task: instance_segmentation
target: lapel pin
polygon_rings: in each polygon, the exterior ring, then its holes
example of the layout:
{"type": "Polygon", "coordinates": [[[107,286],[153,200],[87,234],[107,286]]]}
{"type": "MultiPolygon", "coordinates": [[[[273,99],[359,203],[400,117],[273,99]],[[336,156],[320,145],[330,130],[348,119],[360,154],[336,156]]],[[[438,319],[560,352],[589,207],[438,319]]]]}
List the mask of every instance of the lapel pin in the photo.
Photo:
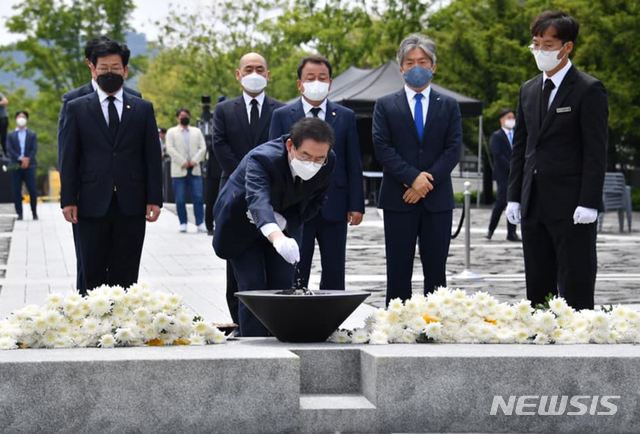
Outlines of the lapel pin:
{"type": "Polygon", "coordinates": [[[131,109],[131,106],[130,105],[126,105],[127,110],[128,109],[131,109]]]}
{"type": "Polygon", "coordinates": [[[336,116],[336,112],[332,112],[332,116],[336,117],[334,116],[336,116]]]}

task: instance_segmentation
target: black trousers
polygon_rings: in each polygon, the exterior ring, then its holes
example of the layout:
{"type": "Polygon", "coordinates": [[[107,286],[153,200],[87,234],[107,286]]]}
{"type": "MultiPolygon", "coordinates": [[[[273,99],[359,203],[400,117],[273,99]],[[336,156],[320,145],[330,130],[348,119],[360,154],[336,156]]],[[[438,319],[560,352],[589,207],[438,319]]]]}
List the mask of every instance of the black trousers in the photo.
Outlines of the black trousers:
{"type": "Polygon", "coordinates": [[[422,264],[424,281],[424,294],[431,292],[441,286],[446,286],[446,264],[451,237],[452,211],[433,213],[427,211],[421,206],[417,206],[407,212],[384,211],[384,225],[387,275],[387,286],[386,301],[387,305],[392,298],[400,298],[404,300],[411,298],[412,288],[411,284],[416,246],[417,240],[422,264]]]}
{"type": "Polygon", "coordinates": [[[533,304],[544,303],[545,297],[550,293],[564,297],[570,306],[576,309],[593,309],[596,274],[597,270],[596,239],[596,223],[588,224],[574,224],[572,218],[556,220],[544,219],[539,213],[537,192],[534,186],[532,191],[527,216],[522,219],[522,233],[527,297],[533,304]]]}
{"type": "Polygon", "coordinates": [[[81,295],[86,295],[87,291],[86,285],[83,272],[82,263],[81,246],[80,242],[79,225],[77,224],[73,224],[72,229],[74,241],[75,255],[76,253],[77,272],[76,287],[81,295]]]}
{"type": "MultiPolygon", "coordinates": [[[[502,214],[507,206],[507,193],[508,183],[506,180],[503,182],[497,182],[497,196],[493,207],[488,230],[488,235],[491,236],[497,227],[502,214]]],[[[516,235],[516,226],[507,221],[507,236],[512,237],[516,235]]]]}
{"type": "Polygon", "coordinates": [[[17,169],[12,172],[12,178],[14,202],[15,210],[19,217],[23,217],[22,194],[22,185],[25,184],[30,197],[30,205],[32,214],[35,219],[37,216],[37,199],[36,176],[36,167],[30,167],[26,169],[17,169]]]}
{"type": "Polygon", "coordinates": [[[346,255],[347,221],[328,221],[319,213],[316,217],[304,223],[302,242],[300,249],[300,262],[297,268],[298,273],[296,277],[302,287],[308,287],[311,265],[317,239],[320,252],[322,270],[321,274],[320,289],[339,290],[345,290],[345,269],[346,255]]]}
{"type": "MultiPolygon", "coordinates": [[[[234,295],[238,290],[238,285],[231,261],[227,261],[226,266],[226,299],[229,311],[233,322],[239,325],[239,301],[234,295]]],[[[229,178],[223,178],[219,180],[219,190],[216,191],[216,198],[218,193],[223,187],[229,178]]],[[[213,203],[210,208],[207,205],[207,210],[210,210],[212,216],[213,212],[213,203]]],[[[207,221],[207,211],[205,211],[205,225],[207,221]]],[[[213,222],[211,224],[213,228],[213,222]]]]}
{"type": "Polygon", "coordinates": [[[7,138],[8,122],[8,117],[0,117],[0,146],[1,144],[3,154],[5,155],[7,154],[6,149],[7,138]]]}
{"type": "MultiPolygon", "coordinates": [[[[238,284],[238,289],[242,291],[276,289],[288,289],[292,287],[294,276],[294,267],[281,257],[266,238],[260,238],[247,249],[236,257],[230,259],[238,284]]],[[[269,336],[269,332],[264,326],[241,301],[238,308],[240,335],[244,337],[255,336],[269,336]]]]}
{"type": "Polygon", "coordinates": [[[87,289],[92,289],[104,284],[109,285],[117,285],[127,288],[137,282],[140,262],[146,227],[145,215],[133,216],[124,215],[120,212],[115,194],[106,216],[94,218],[80,217],[78,223],[82,269],[87,289]]]}

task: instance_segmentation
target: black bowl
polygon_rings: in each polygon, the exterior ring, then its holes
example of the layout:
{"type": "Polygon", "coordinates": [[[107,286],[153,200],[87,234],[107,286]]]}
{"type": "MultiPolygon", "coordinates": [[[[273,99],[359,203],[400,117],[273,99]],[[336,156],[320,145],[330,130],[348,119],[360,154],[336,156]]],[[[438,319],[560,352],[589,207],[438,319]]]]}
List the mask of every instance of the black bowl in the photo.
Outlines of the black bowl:
{"type": "Polygon", "coordinates": [[[370,294],[363,291],[350,291],[328,290],[313,291],[313,295],[293,295],[277,294],[283,290],[240,291],[235,294],[245,305],[279,341],[301,343],[310,342],[324,342],[342,323],[370,294]]]}

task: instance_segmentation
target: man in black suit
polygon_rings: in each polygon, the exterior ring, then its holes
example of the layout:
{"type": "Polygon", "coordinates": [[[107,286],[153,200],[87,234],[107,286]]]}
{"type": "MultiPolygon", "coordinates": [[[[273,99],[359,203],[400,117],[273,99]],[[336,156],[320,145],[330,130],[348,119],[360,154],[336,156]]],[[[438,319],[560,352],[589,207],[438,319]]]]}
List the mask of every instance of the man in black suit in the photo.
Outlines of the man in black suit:
{"type": "MultiPolygon", "coordinates": [[[[241,57],[238,68],[235,75],[243,90],[242,95],[236,98],[219,103],[216,107],[214,115],[213,149],[216,158],[222,170],[221,183],[222,188],[245,155],[259,144],[267,142],[271,116],[274,110],[283,104],[267,96],[265,91],[270,75],[267,63],[262,55],[255,53],[248,53],[241,57]]],[[[238,302],[234,294],[237,290],[233,272],[227,262],[227,278],[226,297],[231,316],[234,322],[238,322],[238,302]]]]}
{"type": "Polygon", "coordinates": [[[321,56],[314,55],[303,58],[297,69],[298,77],[297,86],[302,95],[299,100],[276,110],[272,117],[269,136],[274,139],[288,133],[295,122],[304,117],[317,117],[326,121],[333,128],[335,139],[333,150],[337,157],[336,166],[327,195],[327,200],[320,213],[304,225],[301,252],[301,261],[297,268],[300,287],[307,287],[315,245],[317,239],[321,257],[322,270],[320,284],[320,289],[345,290],[345,271],[347,232],[347,224],[354,226],[361,223],[364,212],[364,200],[361,157],[355,115],[351,109],[331,102],[327,98],[331,83],[332,69],[327,59],[321,56]]]}
{"type": "MultiPolygon", "coordinates": [[[[300,259],[299,244],[301,240],[303,224],[315,216],[322,208],[335,164],[335,155],[331,150],[334,140],[333,132],[328,124],[316,118],[304,118],[293,126],[290,134],[260,145],[246,155],[221,191],[214,209],[216,229],[213,240],[213,246],[217,255],[231,262],[240,290],[288,289],[292,287],[294,278],[294,266],[300,259]]],[[[245,336],[267,336],[267,331],[241,302],[239,307],[240,335],[245,336]]]]}
{"type": "Polygon", "coordinates": [[[596,253],[596,220],[601,204],[606,162],[608,135],[608,105],[606,89],[599,80],[580,71],[568,59],[573,50],[579,27],[575,19],[565,13],[548,11],[537,16],[531,26],[532,44],[530,48],[542,73],[523,84],[520,91],[517,121],[509,181],[507,215],[512,224],[522,223],[522,232],[527,290],[527,297],[533,304],[542,303],[548,294],[561,294],[574,309],[593,309],[597,266],[596,253]]]}
{"type": "Polygon", "coordinates": [[[87,290],[104,284],[128,287],[137,281],[145,230],[145,221],[157,221],[162,201],[161,152],[153,108],[150,103],[123,91],[123,82],[128,73],[127,65],[130,53],[126,46],[113,41],[99,43],[93,50],[91,57],[93,78],[99,86],[95,92],[68,102],[62,134],[61,175],[61,205],[65,219],[78,227],[82,267],[87,290]]]}
{"type": "Polygon", "coordinates": [[[461,114],[457,103],[454,99],[438,93],[429,86],[436,67],[436,47],[434,42],[422,35],[412,34],[400,43],[397,59],[404,77],[405,85],[403,89],[379,99],[374,107],[373,138],[376,157],[383,168],[383,179],[380,191],[379,205],[384,211],[384,225],[387,266],[387,286],[386,303],[394,298],[409,299],[412,295],[411,283],[416,244],[418,239],[424,278],[424,292],[428,293],[440,286],[446,286],[446,263],[450,242],[454,202],[451,172],[459,160],[462,138],[461,114]]]}
{"type": "MultiPolygon", "coordinates": [[[[501,216],[507,205],[507,193],[510,161],[512,152],[513,137],[515,124],[515,114],[513,110],[509,109],[503,109],[499,115],[500,129],[496,130],[491,136],[490,141],[490,147],[493,163],[493,177],[497,185],[497,196],[493,208],[486,238],[490,240],[494,232],[497,227],[501,216]]],[[[507,220],[507,240],[512,241],[521,241],[516,232],[516,226],[507,220]]]]}
{"type": "MultiPolygon", "coordinates": [[[[64,94],[62,98],[62,104],[59,115],[58,132],[57,140],[58,144],[58,167],[61,168],[61,155],[64,144],[62,140],[62,129],[65,121],[67,104],[71,101],[79,97],[95,92],[98,86],[93,77],[90,82],[72,90],[64,94]]],[[[73,225],[73,229],[74,245],[76,254],[77,272],[76,287],[81,293],[85,293],[87,289],[84,280],[82,269],[79,240],[77,225],[73,225]]],[[[85,61],[92,76],[94,66],[91,62],[91,54],[95,46],[101,43],[112,41],[111,39],[105,36],[92,39],[87,42],[84,48],[85,61]]],[[[123,91],[141,99],[141,94],[135,90],[125,86],[123,91]]]]}
{"type": "Polygon", "coordinates": [[[36,157],[38,147],[36,133],[27,128],[29,115],[27,111],[18,111],[15,116],[17,129],[9,134],[7,141],[7,155],[13,165],[18,166],[12,173],[12,179],[15,209],[19,220],[23,220],[22,193],[22,187],[23,181],[26,186],[29,193],[32,216],[33,220],[38,220],[37,209],[36,168],[37,164],[36,157]]]}

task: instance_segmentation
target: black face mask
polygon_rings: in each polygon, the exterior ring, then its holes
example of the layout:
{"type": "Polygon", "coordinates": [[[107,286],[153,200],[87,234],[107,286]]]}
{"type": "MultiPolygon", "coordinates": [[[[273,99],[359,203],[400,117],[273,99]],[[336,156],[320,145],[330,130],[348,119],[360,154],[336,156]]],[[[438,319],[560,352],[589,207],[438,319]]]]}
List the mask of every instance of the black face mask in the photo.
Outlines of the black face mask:
{"type": "Polygon", "coordinates": [[[109,72],[104,74],[98,75],[96,81],[100,88],[105,92],[109,94],[115,93],[117,91],[123,86],[124,79],[123,76],[112,72],[109,72]]]}
{"type": "Polygon", "coordinates": [[[180,124],[184,126],[190,125],[189,124],[190,122],[190,118],[186,117],[184,117],[180,119],[180,124]]]}

